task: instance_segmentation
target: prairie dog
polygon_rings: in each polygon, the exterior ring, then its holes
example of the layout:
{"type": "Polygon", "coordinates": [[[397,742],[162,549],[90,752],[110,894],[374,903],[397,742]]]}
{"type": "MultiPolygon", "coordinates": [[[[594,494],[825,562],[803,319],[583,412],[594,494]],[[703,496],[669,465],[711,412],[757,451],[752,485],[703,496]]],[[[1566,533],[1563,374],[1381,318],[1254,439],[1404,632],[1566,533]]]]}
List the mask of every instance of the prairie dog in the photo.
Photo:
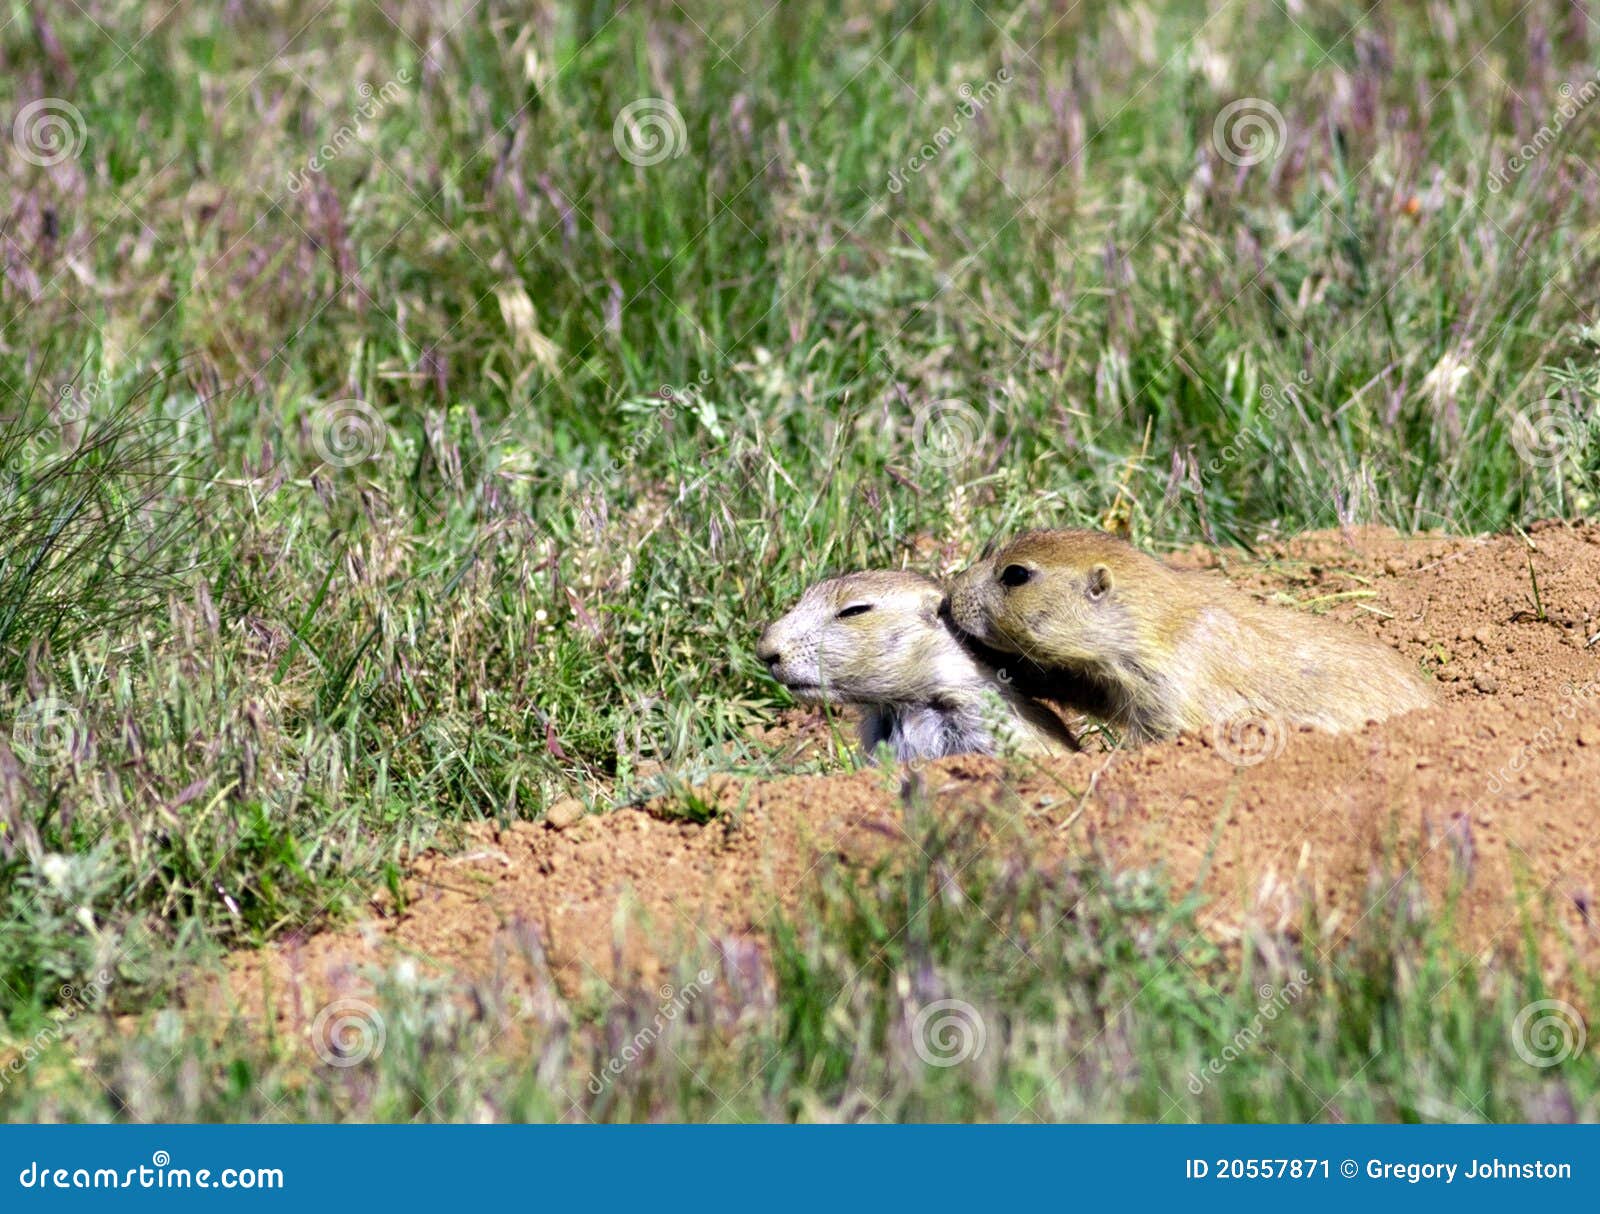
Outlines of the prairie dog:
{"type": "Polygon", "coordinates": [[[1255,601],[1216,580],[1172,570],[1122,541],[1098,531],[1027,532],[955,577],[949,608],[957,628],[998,651],[1024,654],[1064,681],[1060,698],[1070,703],[1083,685],[1095,688],[1098,712],[1139,742],[1256,715],[1337,733],[1434,703],[1433,691],[1402,657],[1382,644],[1340,625],[1255,601]]]}
{"type": "Polygon", "coordinates": [[[863,709],[859,730],[860,744],[869,755],[882,743],[901,761],[965,753],[990,753],[1010,749],[1028,753],[1077,749],[1073,735],[1049,709],[1022,696],[964,646],[941,616],[945,593],[936,581],[913,572],[865,571],[826,580],[808,588],[795,606],[763,631],[755,650],[774,678],[802,702],[857,705],[863,709]]]}

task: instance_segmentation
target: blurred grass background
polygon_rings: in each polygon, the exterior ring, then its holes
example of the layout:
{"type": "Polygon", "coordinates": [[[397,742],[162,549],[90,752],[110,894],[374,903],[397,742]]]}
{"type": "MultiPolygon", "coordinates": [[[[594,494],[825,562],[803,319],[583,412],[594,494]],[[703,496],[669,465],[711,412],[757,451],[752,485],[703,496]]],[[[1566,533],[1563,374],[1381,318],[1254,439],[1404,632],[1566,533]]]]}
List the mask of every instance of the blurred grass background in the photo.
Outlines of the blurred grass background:
{"type": "MultiPolygon", "coordinates": [[[[953,568],[990,536],[1020,525],[1118,521],[1151,548],[1350,523],[1469,532],[1592,510],[1600,459],[1595,313],[1600,217],[1595,131],[1596,19],[1586,3],[1145,3],[531,4],[357,0],[235,4],[8,1],[0,15],[0,479],[0,901],[0,996],[18,1033],[49,1020],[61,987],[114,967],[117,1011],[156,1008],[201,956],[339,917],[453,821],[536,816],[555,796],[623,797],[653,765],[736,766],[761,760],[746,731],[780,702],[749,653],[757,624],[818,575],[861,564],[953,568]]],[[[215,1091],[171,1115],[227,1108],[215,1091]]]]}

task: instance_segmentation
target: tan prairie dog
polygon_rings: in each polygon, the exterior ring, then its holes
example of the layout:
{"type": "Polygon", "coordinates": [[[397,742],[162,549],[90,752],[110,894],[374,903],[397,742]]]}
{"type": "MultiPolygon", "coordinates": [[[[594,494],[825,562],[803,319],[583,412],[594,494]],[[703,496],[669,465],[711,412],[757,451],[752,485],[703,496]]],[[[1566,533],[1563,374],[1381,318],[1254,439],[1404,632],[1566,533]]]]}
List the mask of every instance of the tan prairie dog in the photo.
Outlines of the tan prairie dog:
{"type": "Polygon", "coordinates": [[[1256,601],[1211,577],[1172,570],[1120,540],[1100,532],[1069,530],[1026,532],[955,577],[949,607],[956,627],[995,650],[1026,655],[1061,681],[1059,693],[1043,688],[1038,693],[1087,707],[1140,742],[1235,721],[1248,715],[1337,733],[1434,703],[1432,690],[1401,656],[1380,643],[1340,625],[1256,601]],[[1095,704],[1082,703],[1085,687],[1095,704]]]}
{"type": "Polygon", "coordinates": [[[1075,738],[1050,710],[1017,692],[958,639],[941,613],[945,593],[937,582],[920,574],[900,571],[862,571],[827,580],[809,587],[795,606],[763,631],[755,650],[774,678],[802,702],[861,706],[860,742],[869,755],[884,744],[902,761],[965,753],[1037,753],[1076,749],[1075,738]]]}

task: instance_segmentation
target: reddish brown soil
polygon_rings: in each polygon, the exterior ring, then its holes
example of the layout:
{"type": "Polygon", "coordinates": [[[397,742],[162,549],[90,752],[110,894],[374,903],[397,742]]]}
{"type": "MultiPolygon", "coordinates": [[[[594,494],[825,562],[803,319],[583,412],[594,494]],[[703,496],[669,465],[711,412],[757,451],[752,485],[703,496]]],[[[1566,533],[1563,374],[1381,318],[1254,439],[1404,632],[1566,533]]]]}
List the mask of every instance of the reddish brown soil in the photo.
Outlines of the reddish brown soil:
{"type": "MultiPolygon", "coordinates": [[[[756,932],[777,906],[792,904],[824,855],[864,864],[893,847],[903,825],[902,780],[921,781],[936,814],[976,803],[1043,861],[1088,851],[1116,866],[1160,865],[1177,886],[1205,892],[1207,929],[1226,939],[1248,925],[1297,926],[1314,903],[1321,931],[1336,939],[1371,912],[1375,874],[1413,872],[1433,902],[1459,889],[1455,919],[1470,949],[1513,947],[1529,920],[1554,971],[1594,953],[1600,937],[1592,918],[1600,865],[1600,525],[1544,524],[1524,538],[1398,537],[1386,531],[1316,534],[1269,546],[1258,559],[1193,550],[1173,556],[1175,565],[1219,567],[1237,584],[1354,623],[1431,668],[1440,681],[1440,707],[1339,737],[1297,731],[1261,763],[1239,767],[1199,737],[1133,751],[1074,754],[1021,770],[979,757],[944,760],[922,768],[760,780],[721,776],[707,793],[728,811],[705,827],[662,818],[663,805],[587,817],[562,831],[537,823],[473,828],[463,853],[423,855],[410,871],[403,913],[375,909],[371,922],[234,958],[231,985],[251,1005],[268,989],[281,1015],[287,990],[301,1009],[360,984],[364,969],[406,957],[473,976],[505,969],[532,928],[565,987],[635,969],[649,975],[659,959],[714,935],[756,932]]],[[[816,730],[791,718],[773,732],[801,746],[816,730]]]]}

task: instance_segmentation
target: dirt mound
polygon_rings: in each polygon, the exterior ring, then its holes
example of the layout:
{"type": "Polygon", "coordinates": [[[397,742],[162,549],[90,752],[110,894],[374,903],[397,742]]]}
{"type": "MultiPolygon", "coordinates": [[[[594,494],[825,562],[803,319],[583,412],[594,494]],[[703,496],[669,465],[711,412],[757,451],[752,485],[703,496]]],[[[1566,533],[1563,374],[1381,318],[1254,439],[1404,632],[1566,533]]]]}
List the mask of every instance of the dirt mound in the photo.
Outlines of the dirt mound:
{"type": "Polygon", "coordinates": [[[330,995],[361,987],[363,968],[404,958],[479,975],[515,964],[532,929],[564,986],[635,970],[650,976],[658,958],[708,942],[711,934],[753,932],[796,896],[824,856],[868,864],[902,838],[907,780],[925,793],[934,813],[977,804],[1044,861],[1089,851],[1116,867],[1160,865],[1177,887],[1203,890],[1207,929],[1226,938],[1250,923],[1300,924],[1309,899],[1330,939],[1351,931],[1373,909],[1373,873],[1412,871],[1435,903],[1454,899],[1454,918],[1470,948],[1510,947],[1531,924],[1556,970],[1593,952],[1600,939],[1592,918],[1600,848],[1600,526],[1547,524],[1515,538],[1400,537],[1383,530],[1311,534],[1265,547],[1256,558],[1191,549],[1172,558],[1180,566],[1217,568],[1241,587],[1360,625],[1436,673],[1442,705],[1345,736],[1265,731],[1240,744],[1185,738],[1143,750],[1078,754],[1018,768],[983,758],[950,759],[920,767],[762,781],[723,776],[699,794],[723,810],[705,826],[668,818],[673,802],[588,817],[560,831],[540,823],[473,827],[465,852],[421,857],[408,876],[404,909],[376,907],[370,923],[235,957],[232,990],[251,1005],[269,988],[290,1020],[330,995]]]}

